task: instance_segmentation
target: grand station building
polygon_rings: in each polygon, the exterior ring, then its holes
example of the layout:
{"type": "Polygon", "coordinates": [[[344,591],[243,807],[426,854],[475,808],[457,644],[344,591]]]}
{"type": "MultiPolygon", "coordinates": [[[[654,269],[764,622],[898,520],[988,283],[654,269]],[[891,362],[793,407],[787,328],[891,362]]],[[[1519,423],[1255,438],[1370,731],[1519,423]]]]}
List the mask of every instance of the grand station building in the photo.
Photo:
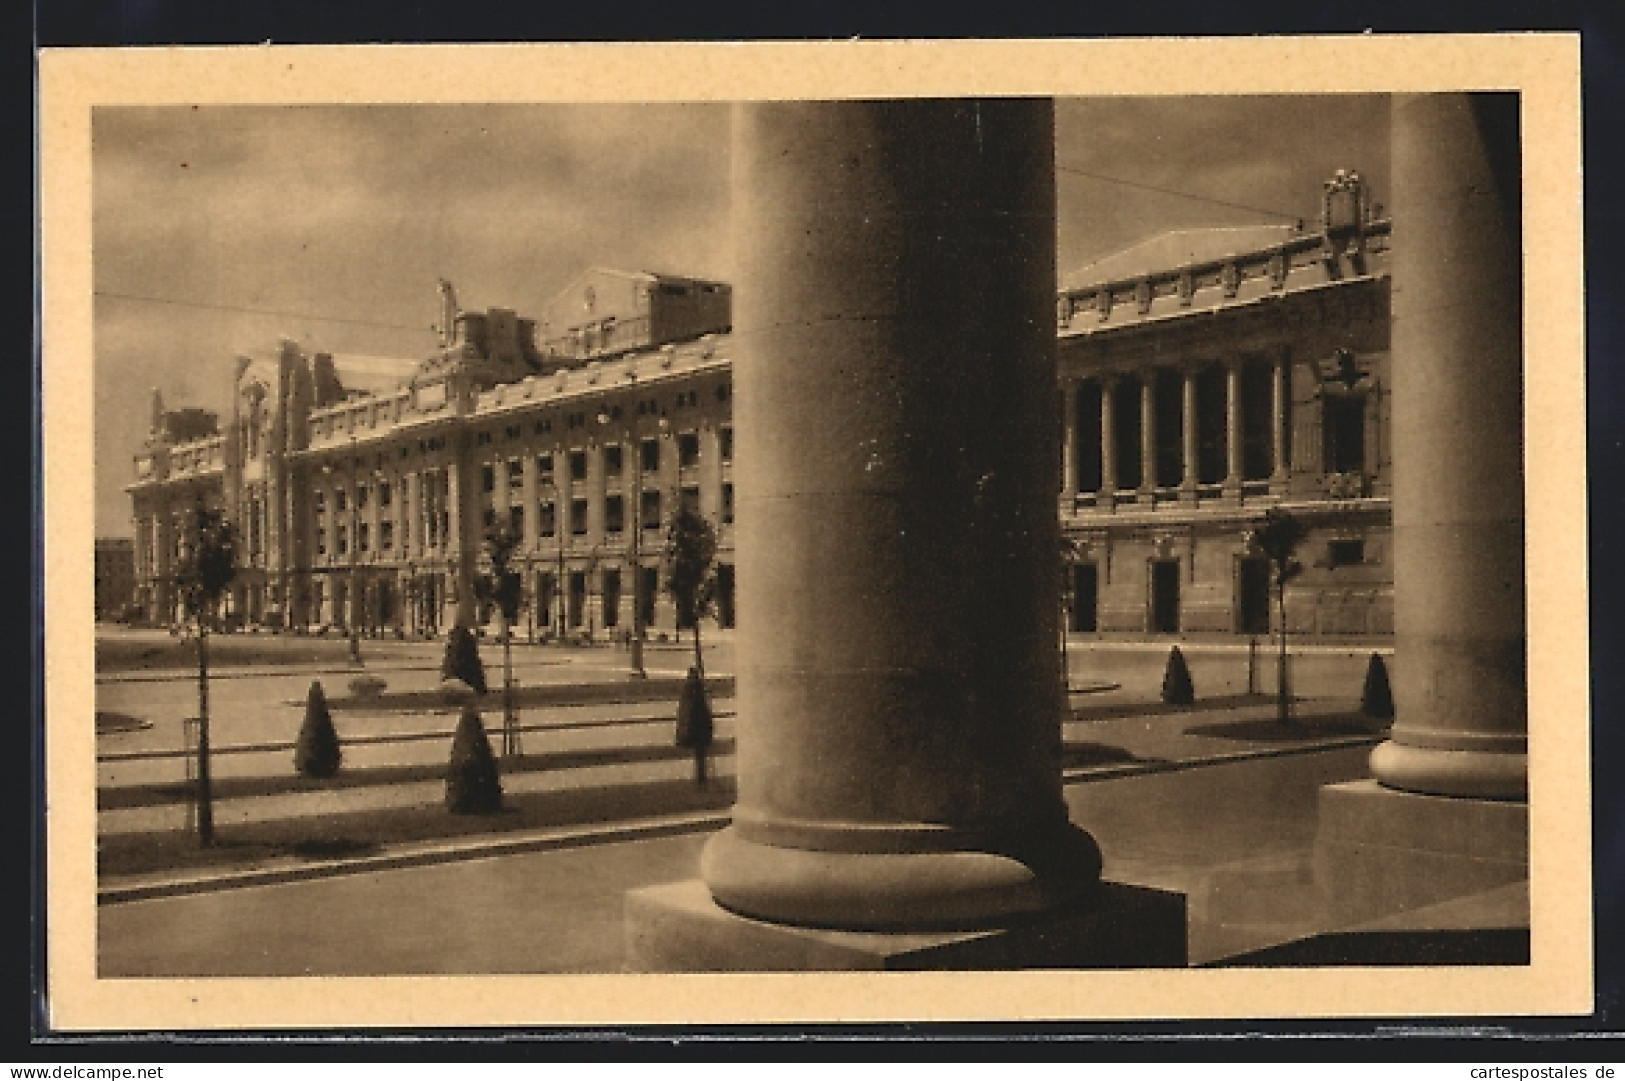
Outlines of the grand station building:
{"type": "MultiPolygon", "coordinates": [[[[545,307],[538,322],[505,309],[464,312],[442,282],[442,347],[426,359],[307,354],[286,342],[275,359],[242,359],[228,422],[196,409],[167,411],[155,390],[151,429],[132,483],[138,602],[151,622],[172,622],[187,614],[172,581],[198,505],[221,506],[239,526],[242,569],[225,606],[231,623],[303,630],[358,627],[372,633],[433,634],[489,616],[472,589],[487,531],[500,523],[519,536],[526,599],[518,630],[529,637],[625,634],[638,603],[653,634],[675,630],[675,612],[657,585],[666,523],[679,500],[692,504],[719,529],[719,621],[731,626],[734,504],[729,345],[731,288],[722,282],[594,269],[545,307]]],[[[1318,637],[1392,633],[1388,428],[1388,222],[1375,216],[1359,175],[1341,172],[1326,183],[1319,229],[1286,226],[1168,233],[1068,275],[1058,296],[1059,372],[1065,431],[1064,485],[1060,497],[1072,631],[1129,634],[1266,633],[1271,625],[1268,569],[1249,533],[1269,507],[1286,507],[1313,528],[1286,599],[1289,628],[1318,637]]]]}

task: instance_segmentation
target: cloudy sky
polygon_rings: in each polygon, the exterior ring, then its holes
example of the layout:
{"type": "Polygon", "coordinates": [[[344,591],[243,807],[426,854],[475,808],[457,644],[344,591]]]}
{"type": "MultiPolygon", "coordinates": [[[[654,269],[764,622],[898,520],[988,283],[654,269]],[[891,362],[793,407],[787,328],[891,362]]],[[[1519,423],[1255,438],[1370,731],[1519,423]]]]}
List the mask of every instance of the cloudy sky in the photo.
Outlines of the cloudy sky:
{"type": "MultiPolygon", "coordinates": [[[[232,357],[270,353],[284,336],[315,350],[417,357],[435,346],[436,280],[453,280],[464,308],[509,307],[531,315],[587,267],[598,265],[727,278],[727,106],[663,105],[100,108],[92,118],[97,535],[129,535],[131,461],[146,433],[148,388],[160,387],[168,404],[228,408],[232,357]]],[[[1076,99],[1057,105],[1060,273],[1169,229],[1275,223],[1317,218],[1320,182],[1341,166],[1366,174],[1380,203],[1389,197],[1387,99],[1346,97],[1076,99]]]]}

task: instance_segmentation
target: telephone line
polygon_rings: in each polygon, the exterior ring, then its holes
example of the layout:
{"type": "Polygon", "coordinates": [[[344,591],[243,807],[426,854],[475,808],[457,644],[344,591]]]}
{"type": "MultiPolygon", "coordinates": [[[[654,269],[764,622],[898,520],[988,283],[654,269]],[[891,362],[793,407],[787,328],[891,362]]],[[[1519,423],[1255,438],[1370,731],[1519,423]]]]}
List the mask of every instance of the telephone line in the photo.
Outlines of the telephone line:
{"type": "Polygon", "coordinates": [[[420,327],[344,317],[324,316],[311,313],[280,310],[263,309],[143,295],[104,290],[93,290],[93,296],[115,299],[171,305],[199,309],[298,319],[307,319],[315,321],[431,333],[436,329],[432,326],[420,327]]]}
{"type": "Polygon", "coordinates": [[[1284,213],[1276,210],[1241,204],[1162,187],[1105,175],[1062,164],[1056,164],[1057,171],[1124,186],[1240,210],[1298,221],[1302,221],[1302,215],[1284,213]]]}

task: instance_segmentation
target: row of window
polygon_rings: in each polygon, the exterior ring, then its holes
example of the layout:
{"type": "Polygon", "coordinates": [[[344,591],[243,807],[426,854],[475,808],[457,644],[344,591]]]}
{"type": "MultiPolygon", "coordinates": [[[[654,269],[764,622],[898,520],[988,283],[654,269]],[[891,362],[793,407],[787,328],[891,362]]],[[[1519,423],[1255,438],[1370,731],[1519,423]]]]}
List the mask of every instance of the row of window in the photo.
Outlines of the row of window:
{"type": "MultiPolygon", "coordinates": [[[[664,527],[662,490],[650,489],[641,493],[640,520],[644,531],[658,531],[664,527]]],[[[612,536],[624,533],[626,525],[626,497],[617,493],[604,496],[603,509],[604,531],[612,536]]],[[[553,500],[543,500],[537,506],[537,536],[550,539],[558,534],[558,510],[553,500]]],[[[585,536],[589,531],[589,499],[573,498],[569,505],[569,529],[572,536],[585,536]]],[[[425,541],[428,547],[436,547],[439,536],[450,533],[449,511],[431,511],[427,523],[425,541]]],[[[386,552],[394,551],[395,521],[382,520],[377,523],[378,550],[386,552]]],[[[734,520],[734,485],[725,482],[721,487],[721,523],[730,525],[734,520]]],[[[356,547],[359,553],[371,552],[373,538],[372,523],[359,522],[355,524],[356,547]]],[[[523,506],[507,507],[505,526],[516,536],[525,536],[523,506]]],[[[350,527],[339,523],[334,529],[335,553],[341,557],[349,554],[350,527]]],[[[314,538],[317,556],[328,555],[328,531],[325,519],[317,517],[314,538]]],[[[677,493],[684,506],[698,511],[701,490],[696,486],[685,486],[677,493]]],[[[505,516],[495,508],[486,507],[482,523],[487,530],[496,527],[505,516]]],[[[410,543],[410,521],[404,517],[401,523],[402,545],[410,543]]],[[[408,508],[403,500],[401,507],[404,516],[408,508]]]]}
{"type": "MultiPolygon", "coordinates": [[[[523,487],[523,462],[516,458],[507,460],[505,468],[498,463],[487,463],[482,468],[482,492],[493,493],[497,489],[499,469],[505,472],[507,486],[512,489],[523,487]]],[[[698,465],[701,455],[700,439],[698,432],[682,432],[675,437],[679,469],[689,469],[698,465]]],[[[622,444],[610,443],[598,448],[605,477],[616,478],[624,474],[624,450],[622,444]]],[[[650,437],[639,442],[639,469],[646,474],[658,472],[661,466],[661,440],[650,437]]],[[[574,449],[564,454],[570,481],[581,482],[587,480],[589,465],[588,450],[574,449]]],[[[536,468],[540,482],[550,484],[555,482],[555,453],[548,452],[537,455],[536,468]]],[[[731,426],[719,429],[719,455],[722,462],[730,462],[733,456],[733,432],[731,426]]]]}
{"type": "MultiPolygon", "coordinates": [[[[651,488],[641,493],[640,520],[645,532],[663,529],[663,492],[651,488]]],[[[604,531],[608,534],[620,534],[626,530],[626,498],[619,493],[605,495],[603,503],[604,531]]],[[[569,530],[572,536],[585,536],[589,531],[589,500],[585,498],[572,498],[569,504],[569,530]]],[[[557,532],[557,508],[554,501],[545,500],[538,503],[538,535],[543,538],[553,538],[557,532]]],[[[734,520],[734,485],[725,482],[721,487],[721,522],[730,525],[734,520]]],[[[524,508],[514,504],[506,509],[506,526],[513,535],[524,536],[524,508]]],[[[679,490],[679,497],[685,507],[698,511],[701,490],[696,486],[685,486],[679,490]]],[[[484,510],[484,527],[493,528],[502,521],[503,513],[493,506],[484,510]]]]}

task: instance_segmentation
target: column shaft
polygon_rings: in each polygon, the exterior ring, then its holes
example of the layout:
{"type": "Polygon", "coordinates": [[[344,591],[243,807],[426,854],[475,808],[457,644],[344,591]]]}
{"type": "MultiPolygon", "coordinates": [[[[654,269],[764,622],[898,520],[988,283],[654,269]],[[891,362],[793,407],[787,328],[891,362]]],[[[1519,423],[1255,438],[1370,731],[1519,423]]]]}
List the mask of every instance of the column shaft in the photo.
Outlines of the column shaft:
{"type": "Polygon", "coordinates": [[[1197,419],[1197,373],[1193,368],[1182,371],[1182,491],[1190,498],[1194,498],[1198,484],[1199,468],[1199,453],[1197,419]]]}
{"type": "Polygon", "coordinates": [[[450,587],[455,591],[455,622],[466,627],[472,627],[475,621],[473,586],[480,523],[479,502],[478,465],[466,443],[459,443],[455,448],[455,457],[446,464],[446,506],[450,519],[445,541],[454,571],[454,580],[450,587]]]}
{"type": "Polygon", "coordinates": [[[1100,494],[1106,499],[1111,499],[1119,486],[1118,479],[1114,418],[1116,379],[1111,376],[1103,376],[1101,380],[1101,445],[1102,479],[1100,494]]]}
{"type": "Polygon", "coordinates": [[[1061,492],[1069,498],[1075,495],[1078,489],[1077,419],[1078,381],[1068,381],[1062,385],[1060,407],[1062,418],[1062,473],[1061,492]]]}
{"type": "Polygon", "coordinates": [[[735,419],[738,436],[738,798],[732,825],[706,846],[701,873],[719,904],[748,916],[800,924],[877,929],[978,923],[1062,904],[1097,885],[1100,862],[1093,840],[1069,824],[1060,786],[1055,384],[1053,108],[1047,100],[741,104],[734,112],[734,230],[737,258],[735,419]]]}
{"type": "Polygon", "coordinates": [[[1155,397],[1157,374],[1155,369],[1147,369],[1142,374],[1140,385],[1141,423],[1140,435],[1141,445],[1141,491],[1149,495],[1157,486],[1157,438],[1155,397]]]}
{"type": "Polygon", "coordinates": [[[1395,570],[1396,720],[1391,741],[1373,753],[1376,778],[1391,787],[1439,795],[1522,799],[1526,783],[1526,714],[1521,363],[1521,288],[1517,98],[1513,95],[1442,94],[1395,97],[1393,105],[1394,235],[1393,294],[1393,496],[1395,570]]]}
{"type": "Polygon", "coordinates": [[[1226,489],[1239,495],[1242,483],[1243,465],[1242,396],[1241,378],[1242,372],[1240,360],[1233,359],[1226,362],[1226,474],[1224,484],[1226,489]]]}
{"type": "Polygon", "coordinates": [[[1282,353],[1275,358],[1272,371],[1272,482],[1277,485],[1284,484],[1288,474],[1287,449],[1287,432],[1290,386],[1290,360],[1282,353]]]}

